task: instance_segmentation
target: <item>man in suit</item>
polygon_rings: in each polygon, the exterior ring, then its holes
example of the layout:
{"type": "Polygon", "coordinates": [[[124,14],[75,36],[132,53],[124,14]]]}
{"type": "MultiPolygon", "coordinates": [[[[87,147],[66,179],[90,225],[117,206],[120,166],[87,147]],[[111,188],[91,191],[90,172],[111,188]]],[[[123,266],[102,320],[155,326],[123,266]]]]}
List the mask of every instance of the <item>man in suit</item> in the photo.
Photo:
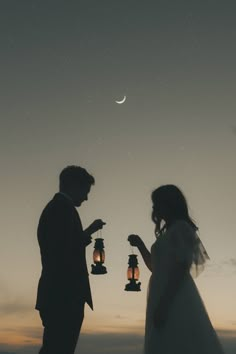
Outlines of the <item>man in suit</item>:
{"type": "Polygon", "coordinates": [[[39,311],[44,329],[42,347],[39,354],[73,354],[79,337],[80,331],[84,316],[84,306],[86,302],[93,310],[92,299],[88,276],[85,253],[86,248],[91,242],[91,235],[95,232],[102,228],[105,223],[100,219],[95,220],[86,230],[83,230],[79,215],[75,207],[80,207],[83,202],[88,199],[88,195],[92,186],[95,182],[94,178],[83,168],[78,166],[68,166],[60,173],[60,186],[59,193],[55,194],[54,198],[47,204],[42,213],[39,222],[37,235],[40,248],[42,267],[42,272],[39,280],[36,304],[35,308],[39,311]]]}

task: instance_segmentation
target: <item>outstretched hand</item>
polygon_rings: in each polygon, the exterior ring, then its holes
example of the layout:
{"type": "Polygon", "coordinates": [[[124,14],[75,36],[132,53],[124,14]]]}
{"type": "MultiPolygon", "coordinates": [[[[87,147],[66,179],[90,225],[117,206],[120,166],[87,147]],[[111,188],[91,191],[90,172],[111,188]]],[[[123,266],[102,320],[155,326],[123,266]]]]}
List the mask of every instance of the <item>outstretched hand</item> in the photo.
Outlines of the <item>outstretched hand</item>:
{"type": "Polygon", "coordinates": [[[139,247],[142,243],[143,242],[141,238],[140,237],[140,236],[133,234],[132,234],[128,236],[128,241],[129,241],[131,246],[139,247]]]}
{"type": "Polygon", "coordinates": [[[95,219],[97,220],[94,220],[92,224],[88,227],[87,231],[91,234],[92,234],[103,228],[104,224],[105,225],[107,224],[100,219],[95,219]]]}

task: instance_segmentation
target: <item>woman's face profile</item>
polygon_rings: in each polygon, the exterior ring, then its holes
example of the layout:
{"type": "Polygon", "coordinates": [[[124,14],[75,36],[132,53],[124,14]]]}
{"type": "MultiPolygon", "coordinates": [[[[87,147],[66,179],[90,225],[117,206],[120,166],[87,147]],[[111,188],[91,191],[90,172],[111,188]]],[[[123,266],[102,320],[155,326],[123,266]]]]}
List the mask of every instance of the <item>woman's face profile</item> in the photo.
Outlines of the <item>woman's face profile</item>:
{"type": "Polygon", "coordinates": [[[155,219],[159,220],[161,219],[161,215],[160,210],[158,207],[156,203],[154,205],[153,203],[152,209],[153,217],[154,215],[155,219]]]}

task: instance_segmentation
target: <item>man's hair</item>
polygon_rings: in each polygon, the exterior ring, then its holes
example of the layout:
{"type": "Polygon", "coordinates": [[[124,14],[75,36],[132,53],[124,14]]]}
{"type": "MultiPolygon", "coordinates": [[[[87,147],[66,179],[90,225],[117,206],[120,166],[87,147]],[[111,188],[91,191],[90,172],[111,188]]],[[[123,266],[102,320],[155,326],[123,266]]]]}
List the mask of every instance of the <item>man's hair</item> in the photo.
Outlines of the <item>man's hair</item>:
{"type": "Polygon", "coordinates": [[[95,184],[95,180],[93,176],[88,173],[87,170],[79,166],[71,165],[72,166],[68,166],[62,170],[59,176],[60,185],[60,189],[61,191],[69,189],[72,185],[81,185],[81,187],[88,185],[90,186],[95,184]]]}

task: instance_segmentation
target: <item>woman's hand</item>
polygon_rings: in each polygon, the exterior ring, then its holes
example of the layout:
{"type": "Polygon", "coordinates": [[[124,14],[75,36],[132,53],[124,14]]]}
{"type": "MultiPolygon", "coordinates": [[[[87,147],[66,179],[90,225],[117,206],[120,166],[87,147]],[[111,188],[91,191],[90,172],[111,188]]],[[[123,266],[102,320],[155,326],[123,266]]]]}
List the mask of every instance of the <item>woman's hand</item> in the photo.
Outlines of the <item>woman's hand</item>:
{"type": "Polygon", "coordinates": [[[140,236],[133,234],[132,234],[128,236],[128,241],[129,241],[131,246],[139,247],[138,248],[138,249],[141,254],[146,265],[150,271],[152,271],[151,260],[151,254],[147,248],[146,247],[143,241],[140,237],[140,236]]]}
{"type": "Polygon", "coordinates": [[[134,246],[139,248],[143,243],[142,238],[141,240],[140,236],[133,234],[132,234],[128,236],[128,241],[129,241],[131,246],[134,246]]]}

